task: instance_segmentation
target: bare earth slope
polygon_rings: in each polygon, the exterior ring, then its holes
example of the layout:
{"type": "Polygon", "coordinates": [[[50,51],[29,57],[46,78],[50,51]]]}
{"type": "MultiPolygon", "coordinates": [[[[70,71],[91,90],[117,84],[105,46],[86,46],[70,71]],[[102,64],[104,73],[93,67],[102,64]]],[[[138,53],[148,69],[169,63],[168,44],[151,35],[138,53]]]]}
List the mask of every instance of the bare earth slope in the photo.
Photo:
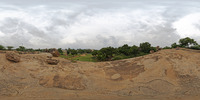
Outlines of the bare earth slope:
{"type": "Polygon", "coordinates": [[[108,100],[112,99],[119,100],[191,100],[200,100],[200,51],[191,50],[185,49],[177,50],[173,49],[171,50],[162,50],[158,52],[148,55],[140,57],[123,60],[107,62],[100,62],[96,63],[88,62],[79,62],[73,63],[70,61],[60,58],[53,58],[61,61],[56,65],[50,65],[46,63],[46,59],[49,54],[22,54],[20,63],[14,63],[7,60],[4,53],[0,53],[0,100],[50,100],[108,100]]]}

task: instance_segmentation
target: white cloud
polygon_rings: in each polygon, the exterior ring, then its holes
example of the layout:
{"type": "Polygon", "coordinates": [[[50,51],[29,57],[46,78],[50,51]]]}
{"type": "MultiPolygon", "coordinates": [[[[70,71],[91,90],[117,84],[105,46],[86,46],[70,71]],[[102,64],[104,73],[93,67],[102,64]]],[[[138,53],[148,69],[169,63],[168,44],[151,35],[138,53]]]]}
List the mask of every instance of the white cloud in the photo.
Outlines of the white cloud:
{"type": "Polygon", "coordinates": [[[181,38],[188,37],[194,37],[192,38],[196,37],[200,37],[200,28],[199,28],[195,26],[200,25],[200,13],[192,13],[194,14],[190,14],[186,16],[185,16],[179,20],[173,23],[174,27],[175,28],[176,28],[178,35],[180,35],[181,38]]]}
{"type": "MultiPolygon", "coordinates": [[[[11,0],[7,0],[0,8],[0,44],[7,45],[13,45],[17,47],[22,44],[27,47],[40,48],[60,47],[65,48],[93,48],[98,49],[107,46],[113,46],[117,47],[126,44],[132,45],[134,44],[138,45],[139,43],[148,41],[154,45],[166,46],[176,41],[181,37],[188,36],[200,36],[198,32],[198,25],[199,25],[196,21],[200,18],[198,14],[190,14],[198,11],[198,3],[189,2],[181,3],[177,0],[173,1],[167,1],[163,2],[154,0],[145,1],[126,0],[126,2],[121,0],[113,1],[102,1],[94,0],[89,2],[83,1],[78,2],[78,1],[67,0],[68,2],[64,0],[60,0],[60,2],[55,0],[51,0],[47,3],[43,3],[42,1],[35,1],[31,3],[24,1],[21,5],[16,2],[14,7],[11,0]],[[193,33],[188,34],[189,30],[193,33]],[[178,1],[179,5],[175,5],[178,1]],[[192,8],[193,12],[190,11],[192,8]],[[175,9],[179,8],[179,10],[175,9]]],[[[22,1],[24,0],[17,0],[22,1]]]]}

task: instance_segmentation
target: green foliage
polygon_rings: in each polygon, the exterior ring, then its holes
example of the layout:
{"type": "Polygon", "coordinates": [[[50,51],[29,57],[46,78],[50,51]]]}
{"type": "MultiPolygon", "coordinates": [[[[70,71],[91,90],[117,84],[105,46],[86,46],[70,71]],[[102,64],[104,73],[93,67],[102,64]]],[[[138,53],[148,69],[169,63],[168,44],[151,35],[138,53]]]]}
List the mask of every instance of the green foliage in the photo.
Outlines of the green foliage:
{"type": "Polygon", "coordinates": [[[26,51],[33,52],[35,50],[31,48],[28,49],[26,49],[26,51]]]}
{"type": "Polygon", "coordinates": [[[174,44],[171,44],[171,48],[176,48],[180,46],[176,43],[172,43],[174,44]]]}
{"type": "Polygon", "coordinates": [[[181,39],[179,41],[180,46],[183,47],[189,47],[191,45],[198,45],[198,44],[195,40],[188,37],[181,39]]]}
{"type": "Polygon", "coordinates": [[[59,48],[58,51],[60,54],[61,55],[63,55],[63,52],[61,48],[59,48]]]}
{"type": "Polygon", "coordinates": [[[87,54],[83,56],[80,56],[73,58],[75,60],[82,61],[95,62],[96,62],[96,61],[92,55],[93,54],[87,54]]]}
{"type": "Polygon", "coordinates": [[[42,49],[36,49],[33,51],[42,51],[42,49]]]}
{"type": "Polygon", "coordinates": [[[82,54],[86,52],[82,49],[77,49],[77,53],[80,54],[82,54]]]}
{"type": "Polygon", "coordinates": [[[113,55],[117,52],[116,51],[115,48],[111,47],[105,47],[107,48],[103,48],[99,50],[97,55],[97,59],[100,61],[112,60],[113,55]]]}
{"type": "Polygon", "coordinates": [[[5,47],[2,45],[0,45],[0,50],[5,50],[5,47]]]}
{"type": "Polygon", "coordinates": [[[92,53],[92,55],[96,57],[97,53],[98,55],[98,50],[94,50],[92,53]]]}
{"type": "Polygon", "coordinates": [[[73,55],[77,55],[78,54],[77,51],[78,50],[72,49],[71,50],[71,54],[73,55]]]}
{"type": "Polygon", "coordinates": [[[150,53],[139,52],[136,57],[141,56],[143,56],[148,54],[150,53]]]}
{"type": "Polygon", "coordinates": [[[92,50],[90,49],[84,49],[85,53],[92,53],[92,50]]]}
{"type": "Polygon", "coordinates": [[[67,49],[67,54],[70,55],[70,54],[73,55],[77,55],[78,54],[77,50],[73,49],[69,49],[71,48],[67,49]]]}
{"type": "Polygon", "coordinates": [[[26,51],[26,48],[23,46],[18,46],[20,47],[15,50],[19,51],[26,51]]]}
{"type": "Polygon", "coordinates": [[[138,46],[133,45],[129,50],[129,54],[136,56],[139,52],[139,50],[138,46]]]}
{"type": "Polygon", "coordinates": [[[171,47],[166,46],[162,49],[171,49],[171,47]]]}
{"type": "Polygon", "coordinates": [[[200,45],[193,45],[195,46],[191,46],[190,49],[200,50],[200,45]]]}
{"type": "Polygon", "coordinates": [[[11,49],[15,47],[12,46],[7,46],[8,51],[9,50],[13,50],[11,49]]]}
{"type": "Polygon", "coordinates": [[[156,47],[150,47],[150,50],[153,50],[155,53],[157,51],[156,47]]]}
{"type": "Polygon", "coordinates": [[[130,48],[132,47],[130,47],[126,44],[124,45],[123,46],[118,48],[118,52],[121,54],[123,54],[127,56],[130,55],[130,48]]]}
{"type": "Polygon", "coordinates": [[[141,51],[145,53],[149,53],[151,49],[151,44],[148,42],[143,42],[145,43],[140,43],[140,47],[141,51]]]}
{"type": "Polygon", "coordinates": [[[127,56],[122,54],[120,55],[116,55],[111,59],[113,60],[117,60],[130,58],[127,56]]]}
{"type": "Polygon", "coordinates": [[[92,62],[96,62],[96,60],[92,55],[92,54],[81,55],[79,54],[75,56],[71,55],[64,56],[66,55],[60,55],[61,58],[63,58],[73,61],[71,62],[76,61],[85,61],[92,62]]]}

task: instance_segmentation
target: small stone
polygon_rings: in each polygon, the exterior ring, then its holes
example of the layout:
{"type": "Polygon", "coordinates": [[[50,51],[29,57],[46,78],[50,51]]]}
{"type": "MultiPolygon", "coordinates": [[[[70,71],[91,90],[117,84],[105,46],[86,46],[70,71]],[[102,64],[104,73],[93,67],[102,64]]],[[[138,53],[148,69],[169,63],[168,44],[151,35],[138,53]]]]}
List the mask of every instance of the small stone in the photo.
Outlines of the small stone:
{"type": "Polygon", "coordinates": [[[119,74],[115,74],[111,76],[112,81],[113,80],[116,80],[121,78],[121,75],[119,74]]]}

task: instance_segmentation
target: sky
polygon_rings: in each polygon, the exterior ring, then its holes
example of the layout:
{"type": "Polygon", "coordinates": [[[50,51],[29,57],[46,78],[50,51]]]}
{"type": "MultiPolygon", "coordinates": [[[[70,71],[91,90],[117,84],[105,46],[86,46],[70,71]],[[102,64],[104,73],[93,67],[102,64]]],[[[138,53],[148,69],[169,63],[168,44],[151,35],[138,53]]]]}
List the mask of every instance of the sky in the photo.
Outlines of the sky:
{"type": "Polygon", "coordinates": [[[28,48],[76,48],[74,49],[82,48],[99,49],[103,47],[109,47],[107,46],[118,47],[125,44],[132,45],[138,45],[143,42],[148,42],[155,46],[169,46],[173,43],[178,41],[181,38],[189,37],[194,39],[200,44],[200,0],[0,0],[0,44],[6,46],[12,46],[17,47],[22,45],[28,48]]]}

